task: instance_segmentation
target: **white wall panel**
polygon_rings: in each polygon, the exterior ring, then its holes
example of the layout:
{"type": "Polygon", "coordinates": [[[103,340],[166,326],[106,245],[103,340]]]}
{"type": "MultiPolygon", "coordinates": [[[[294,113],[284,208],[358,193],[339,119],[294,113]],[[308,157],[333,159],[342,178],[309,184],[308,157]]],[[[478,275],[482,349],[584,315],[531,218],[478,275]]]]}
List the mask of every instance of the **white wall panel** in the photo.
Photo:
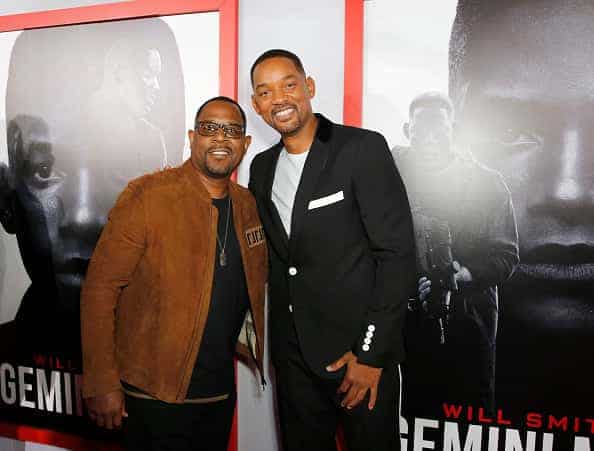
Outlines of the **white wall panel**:
{"type": "Polygon", "coordinates": [[[302,0],[298,2],[281,2],[273,0],[240,0],[239,83],[239,101],[245,108],[248,115],[248,133],[254,136],[251,147],[239,170],[239,183],[247,184],[249,177],[249,165],[254,155],[277,141],[280,137],[264,123],[251,108],[250,97],[252,92],[249,75],[251,64],[264,51],[274,48],[284,48],[297,54],[302,59],[306,72],[316,81],[317,93],[313,103],[314,111],[322,112],[333,121],[342,121],[344,66],[344,0],[302,0]]]}
{"type": "MultiPolygon", "coordinates": [[[[321,112],[332,120],[340,122],[342,118],[344,67],[344,0],[302,0],[298,2],[280,2],[273,0],[240,0],[239,83],[239,101],[246,110],[248,118],[248,132],[253,138],[252,144],[239,170],[238,181],[246,186],[249,179],[249,165],[254,155],[275,143],[279,138],[278,134],[269,128],[252,109],[250,98],[252,92],[249,73],[253,61],[263,52],[272,48],[283,48],[294,52],[301,58],[307,73],[316,80],[317,93],[313,103],[314,111],[321,112]]],[[[270,370],[265,371],[268,384],[264,393],[258,386],[258,382],[248,369],[241,365],[238,374],[239,451],[275,451],[280,449],[274,416],[273,399],[274,391],[270,370]]]]}

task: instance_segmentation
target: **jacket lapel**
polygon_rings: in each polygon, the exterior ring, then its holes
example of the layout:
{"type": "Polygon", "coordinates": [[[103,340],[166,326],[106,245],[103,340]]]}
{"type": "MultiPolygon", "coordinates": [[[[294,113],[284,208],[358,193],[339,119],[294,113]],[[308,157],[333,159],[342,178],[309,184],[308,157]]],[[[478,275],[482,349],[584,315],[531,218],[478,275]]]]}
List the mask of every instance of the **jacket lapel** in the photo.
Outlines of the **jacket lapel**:
{"type": "Polygon", "coordinates": [[[329,140],[331,128],[331,124],[327,119],[320,115],[316,115],[319,120],[317,132],[307,157],[299,185],[297,191],[293,208],[291,226],[291,236],[289,244],[289,250],[291,254],[295,253],[297,240],[300,232],[303,221],[307,213],[309,201],[311,200],[319,178],[325,167],[330,149],[330,144],[329,140]]]}

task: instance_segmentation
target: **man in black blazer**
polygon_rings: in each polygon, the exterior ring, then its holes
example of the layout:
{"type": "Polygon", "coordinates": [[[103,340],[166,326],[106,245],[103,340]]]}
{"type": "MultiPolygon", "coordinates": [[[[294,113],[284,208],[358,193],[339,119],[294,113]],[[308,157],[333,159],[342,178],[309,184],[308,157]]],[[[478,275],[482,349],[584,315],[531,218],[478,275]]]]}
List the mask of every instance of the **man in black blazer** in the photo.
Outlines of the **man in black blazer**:
{"type": "Polygon", "coordinates": [[[403,359],[402,325],[408,297],[415,290],[415,262],[411,215],[405,190],[384,138],[379,133],[335,124],[312,111],[311,101],[315,93],[314,80],[306,76],[299,58],[286,50],[271,50],[261,55],[252,66],[253,106],[266,123],[279,132],[282,139],[278,144],[256,156],[251,167],[250,183],[269,242],[271,271],[269,279],[271,348],[277,379],[279,413],[285,451],[335,450],[336,424],[342,423],[349,451],[400,450],[398,435],[399,362],[403,359]]]}

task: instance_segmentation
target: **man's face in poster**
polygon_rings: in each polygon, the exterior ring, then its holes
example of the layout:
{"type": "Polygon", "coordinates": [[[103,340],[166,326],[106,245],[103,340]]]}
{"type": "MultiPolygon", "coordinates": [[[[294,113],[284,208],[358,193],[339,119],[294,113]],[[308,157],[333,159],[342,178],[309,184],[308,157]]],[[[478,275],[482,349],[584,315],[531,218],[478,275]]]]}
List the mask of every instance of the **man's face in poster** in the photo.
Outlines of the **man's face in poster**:
{"type": "Polygon", "coordinates": [[[45,286],[47,299],[58,298],[61,312],[76,312],[80,287],[95,243],[106,220],[107,213],[122,185],[101,168],[99,155],[89,159],[83,149],[56,141],[45,121],[38,116],[18,115],[8,123],[7,138],[10,160],[8,171],[13,194],[12,215],[24,264],[33,282],[38,286],[45,286]]]}
{"type": "Polygon", "coordinates": [[[452,157],[452,123],[451,112],[443,106],[437,103],[430,103],[412,108],[409,121],[404,127],[405,135],[409,138],[411,149],[415,152],[417,164],[423,169],[429,171],[442,169],[448,164],[452,157]]]}
{"type": "MultiPolygon", "coordinates": [[[[166,141],[159,127],[165,124],[183,136],[183,79],[175,40],[168,26],[160,19],[140,23],[117,22],[93,25],[89,28],[71,27],[26,31],[19,36],[12,51],[6,95],[7,113],[7,144],[9,159],[1,189],[2,198],[10,192],[11,202],[2,204],[9,220],[2,220],[7,232],[16,233],[23,262],[32,283],[25,300],[46,305],[47,311],[78,316],[80,288],[93,250],[111,207],[130,179],[162,168],[166,157],[166,141]],[[163,81],[168,93],[167,99],[157,99],[163,81]],[[162,57],[170,63],[165,68],[162,57]],[[152,122],[144,119],[150,113],[152,122]]],[[[37,314],[29,306],[30,315],[37,314]]]]}
{"type": "Polygon", "coordinates": [[[134,117],[143,117],[149,114],[156,102],[160,89],[160,84],[159,80],[162,70],[162,64],[160,52],[156,49],[147,49],[131,53],[131,61],[118,61],[115,74],[118,84],[118,92],[124,105],[134,117]]]}
{"type": "Polygon", "coordinates": [[[458,9],[458,19],[454,26],[451,44],[450,87],[454,102],[460,109],[460,137],[478,159],[503,174],[511,190],[518,222],[521,264],[516,271],[516,280],[547,281],[549,285],[576,286],[594,280],[594,6],[588,1],[546,2],[534,0],[522,2],[507,1],[495,2],[483,1],[484,5],[474,9],[458,9]]]}

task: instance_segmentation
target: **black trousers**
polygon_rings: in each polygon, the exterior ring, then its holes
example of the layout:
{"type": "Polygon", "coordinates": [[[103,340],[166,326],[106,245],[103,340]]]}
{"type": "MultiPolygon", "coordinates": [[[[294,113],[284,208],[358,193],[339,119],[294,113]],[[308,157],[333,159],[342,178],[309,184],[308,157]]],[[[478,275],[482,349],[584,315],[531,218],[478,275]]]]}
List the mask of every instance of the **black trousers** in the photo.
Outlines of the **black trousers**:
{"type": "Polygon", "coordinates": [[[277,382],[277,398],[284,451],[336,451],[335,435],[338,423],[342,425],[348,451],[400,451],[398,403],[400,382],[397,363],[383,370],[379,385],[377,402],[373,410],[369,411],[367,406],[370,394],[357,406],[350,411],[340,407],[342,396],[337,394],[344,372],[335,379],[323,379],[310,371],[295,340],[290,340],[287,358],[282,362],[276,362],[275,367],[277,382]]]}
{"type": "Polygon", "coordinates": [[[126,451],[226,451],[233,418],[236,397],[234,393],[226,400],[203,404],[171,404],[155,400],[138,398],[126,395],[126,407],[128,414],[123,426],[124,442],[126,451]]]}

